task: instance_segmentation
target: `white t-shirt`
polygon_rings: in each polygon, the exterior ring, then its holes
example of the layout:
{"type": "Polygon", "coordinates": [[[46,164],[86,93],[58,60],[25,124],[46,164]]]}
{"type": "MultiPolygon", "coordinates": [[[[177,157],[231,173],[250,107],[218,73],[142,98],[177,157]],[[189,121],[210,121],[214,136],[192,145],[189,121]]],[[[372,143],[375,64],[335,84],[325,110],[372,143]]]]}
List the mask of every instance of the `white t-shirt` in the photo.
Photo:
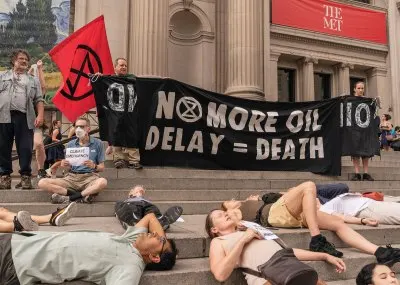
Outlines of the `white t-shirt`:
{"type": "Polygon", "coordinates": [[[326,213],[330,214],[334,213],[341,214],[347,216],[355,216],[362,210],[368,207],[373,200],[368,198],[363,197],[358,194],[350,193],[346,193],[336,197],[328,202],[321,206],[319,210],[326,213]]]}

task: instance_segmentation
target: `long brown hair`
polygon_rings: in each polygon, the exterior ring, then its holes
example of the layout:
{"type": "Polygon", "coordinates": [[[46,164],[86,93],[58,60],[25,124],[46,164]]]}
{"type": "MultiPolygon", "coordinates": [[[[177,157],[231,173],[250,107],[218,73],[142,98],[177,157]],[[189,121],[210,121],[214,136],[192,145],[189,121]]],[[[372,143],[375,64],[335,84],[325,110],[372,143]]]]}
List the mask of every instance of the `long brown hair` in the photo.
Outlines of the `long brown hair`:
{"type": "Polygon", "coordinates": [[[215,233],[211,230],[214,226],[211,215],[214,211],[221,210],[219,209],[212,209],[208,214],[206,218],[205,227],[205,229],[209,237],[212,239],[218,236],[219,235],[215,233]]]}
{"type": "Polygon", "coordinates": [[[49,135],[51,136],[53,135],[53,131],[58,128],[56,127],[55,127],[60,120],[53,120],[49,130],[49,135]]]}

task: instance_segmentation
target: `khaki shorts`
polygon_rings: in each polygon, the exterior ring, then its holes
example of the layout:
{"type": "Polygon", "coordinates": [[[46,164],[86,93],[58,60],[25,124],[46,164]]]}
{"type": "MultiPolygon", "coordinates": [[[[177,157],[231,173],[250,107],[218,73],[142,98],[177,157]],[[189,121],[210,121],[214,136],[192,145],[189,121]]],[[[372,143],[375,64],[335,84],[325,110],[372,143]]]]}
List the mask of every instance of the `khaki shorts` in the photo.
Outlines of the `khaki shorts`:
{"type": "Polygon", "coordinates": [[[296,228],[307,227],[306,221],[305,220],[302,213],[299,218],[298,216],[297,218],[292,215],[288,210],[284,200],[282,196],[280,199],[271,206],[268,219],[268,223],[272,225],[271,226],[275,227],[288,228],[296,228]]]}
{"type": "Polygon", "coordinates": [[[80,192],[84,190],[88,187],[92,185],[96,180],[100,178],[98,174],[96,173],[88,173],[82,174],[68,173],[65,177],[56,179],[58,184],[56,185],[59,185],[69,190],[72,190],[80,192]]]}

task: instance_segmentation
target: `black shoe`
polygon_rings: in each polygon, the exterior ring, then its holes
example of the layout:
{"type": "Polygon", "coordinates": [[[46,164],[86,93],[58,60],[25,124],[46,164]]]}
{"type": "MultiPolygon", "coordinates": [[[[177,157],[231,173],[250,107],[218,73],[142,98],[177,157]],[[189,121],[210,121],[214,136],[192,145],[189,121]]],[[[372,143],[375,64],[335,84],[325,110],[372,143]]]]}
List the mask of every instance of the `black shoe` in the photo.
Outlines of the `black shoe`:
{"type": "Polygon", "coordinates": [[[327,241],[325,237],[321,235],[318,239],[318,240],[310,242],[310,251],[319,252],[323,252],[331,255],[337,257],[341,258],[343,255],[343,253],[337,250],[333,244],[327,241]]]}
{"type": "Polygon", "coordinates": [[[75,216],[77,209],[77,205],[75,202],[71,202],[66,206],[62,208],[56,208],[58,209],[54,212],[53,212],[49,223],[53,226],[63,226],[68,220],[74,216],[75,216]]]}
{"type": "Polygon", "coordinates": [[[129,163],[128,167],[126,167],[130,169],[134,169],[138,170],[143,168],[143,166],[139,163],[129,163]]]}
{"type": "Polygon", "coordinates": [[[374,179],[370,176],[372,175],[367,174],[369,173],[364,173],[362,179],[365,181],[374,181],[374,179]]]}
{"type": "Polygon", "coordinates": [[[164,230],[167,230],[171,224],[175,223],[177,219],[181,216],[183,212],[183,208],[179,206],[174,206],[169,208],[168,208],[166,212],[160,217],[158,217],[158,219],[164,230]]]}
{"type": "Polygon", "coordinates": [[[82,203],[89,204],[93,203],[95,195],[89,195],[84,197],[83,197],[77,200],[74,201],[77,203],[82,203]]]}
{"type": "Polygon", "coordinates": [[[11,189],[11,179],[10,175],[2,175],[4,176],[0,176],[0,189],[4,190],[7,189],[11,189]]]}
{"type": "Polygon", "coordinates": [[[386,266],[392,267],[395,263],[400,262],[400,249],[396,248],[392,248],[389,244],[386,248],[382,247],[379,247],[374,254],[375,255],[378,262],[378,263],[388,265],[386,266]]]}
{"type": "Polygon", "coordinates": [[[354,181],[361,181],[362,179],[361,174],[355,173],[351,179],[349,180],[354,181]]]}
{"type": "Polygon", "coordinates": [[[40,179],[45,178],[49,178],[52,176],[48,176],[46,171],[44,169],[40,169],[39,168],[37,177],[40,181],[40,179]]]}
{"type": "Polygon", "coordinates": [[[15,186],[15,189],[21,189],[22,187],[22,181],[18,182],[15,186]]]}

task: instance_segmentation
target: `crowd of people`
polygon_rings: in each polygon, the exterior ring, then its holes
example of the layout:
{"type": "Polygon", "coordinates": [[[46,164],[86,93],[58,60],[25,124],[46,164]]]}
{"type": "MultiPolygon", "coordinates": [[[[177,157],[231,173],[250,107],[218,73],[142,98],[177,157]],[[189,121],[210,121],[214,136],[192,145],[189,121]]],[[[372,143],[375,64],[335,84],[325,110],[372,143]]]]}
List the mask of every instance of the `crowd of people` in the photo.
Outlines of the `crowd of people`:
{"type": "MultiPolygon", "coordinates": [[[[0,189],[11,189],[12,151],[14,138],[19,160],[21,180],[15,188],[32,189],[31,170],[32,151],[35,150],[38,173],[38,188],[51,193],[51,203],[66,205],[47,215],[32,215],[25,211],[13,212],[0,207],[0,232],[7,233],[0,236],[0,284],[13,284],[53,283],[76,279],[105,284],[138,284],[144,269],[159,270],[170,270],[175,264],[178,251],[174,241],[167,239],[165,231],[183,215],[183,208],[177,205],[162,213],[158,207],[145,196],[145,186],[137,185],[130,190],[125,200],[115,202],[115,215],[126,232],[121,236],[100,232],[38,232],[39,225],[47,223],[53,226],[62,226],[77,213],[77,203],[92,203],[100,192],[106,188],[108,181],[99,174],[105,170],[105,155],[114,153],[114,168],[141,169],[139,150],[111,144],[105,149],[102,141],[90,135],[91,126],[89,118],[81,117],[74,122],[68,135],[71,140],[65,145],[58,143],[63,139],[61,120],[54,120],[45,134],[43,97],[44,87],[43,63],[39,61],[28,72],[30,57],[25,50],[15,50],[10,57],[11,69],[0,76],[0,189]],[[72,161],[65,154],[72,150],[86,153],[88,157],[85,161],[72,161]],[[66,174],[58,178],[56,170],[61,167],[66,174]],[[45,150],[45,145],[55,143],[45,150]]],[[[272,271],[274,262],[280,261],[282,272],[299,272],[289,284],[319,284],[318,273],[300,261],[326,261],[339,273],[346,271],[343,254],[321,234],[321,230],[333,231],[348,245],[375,257],[377,262],[363,267],[357,278],[357,284],[385,284],[381,280],[397,281],[390,267],[400,261],[400,249],[379,246],[369,241],[351,228],[348,224],[375,226],[379,224],[400,224],[400,211],[397,203],[377,201],[350,192],[346,184],[316,185],[312,182],[305,182],[284,192],[250,196],[244,201],[225,201],[220,208],[212,211],[206,216],[205,229],[211,240],[209,259],[211,272],[218,281],[225,282],[236,268],[242,269],[248,284],[288,284],[279,282],[280,276],[272,271]],[[309,250],[290,248],[276,235],[267,229],[272,228],[308,228],[310,233],[309,250]]],[[[352,157],[355,173],[352,180],[374,181],[368,171],[369,157],[352,157]],[[360,173],[360,158],[363,165],[363,174],[360,173]]],[[[382,147],[386,150],[395,136],[389,115],[384,114],[380,123],[382,147]]],[[[119,57],[115,62],[115,76],[135,76],[128,73],[127,60],[119,57]]],[[[354,87],[355,96],[364,96],[364,82],[357,82],[354,87]]]]}

